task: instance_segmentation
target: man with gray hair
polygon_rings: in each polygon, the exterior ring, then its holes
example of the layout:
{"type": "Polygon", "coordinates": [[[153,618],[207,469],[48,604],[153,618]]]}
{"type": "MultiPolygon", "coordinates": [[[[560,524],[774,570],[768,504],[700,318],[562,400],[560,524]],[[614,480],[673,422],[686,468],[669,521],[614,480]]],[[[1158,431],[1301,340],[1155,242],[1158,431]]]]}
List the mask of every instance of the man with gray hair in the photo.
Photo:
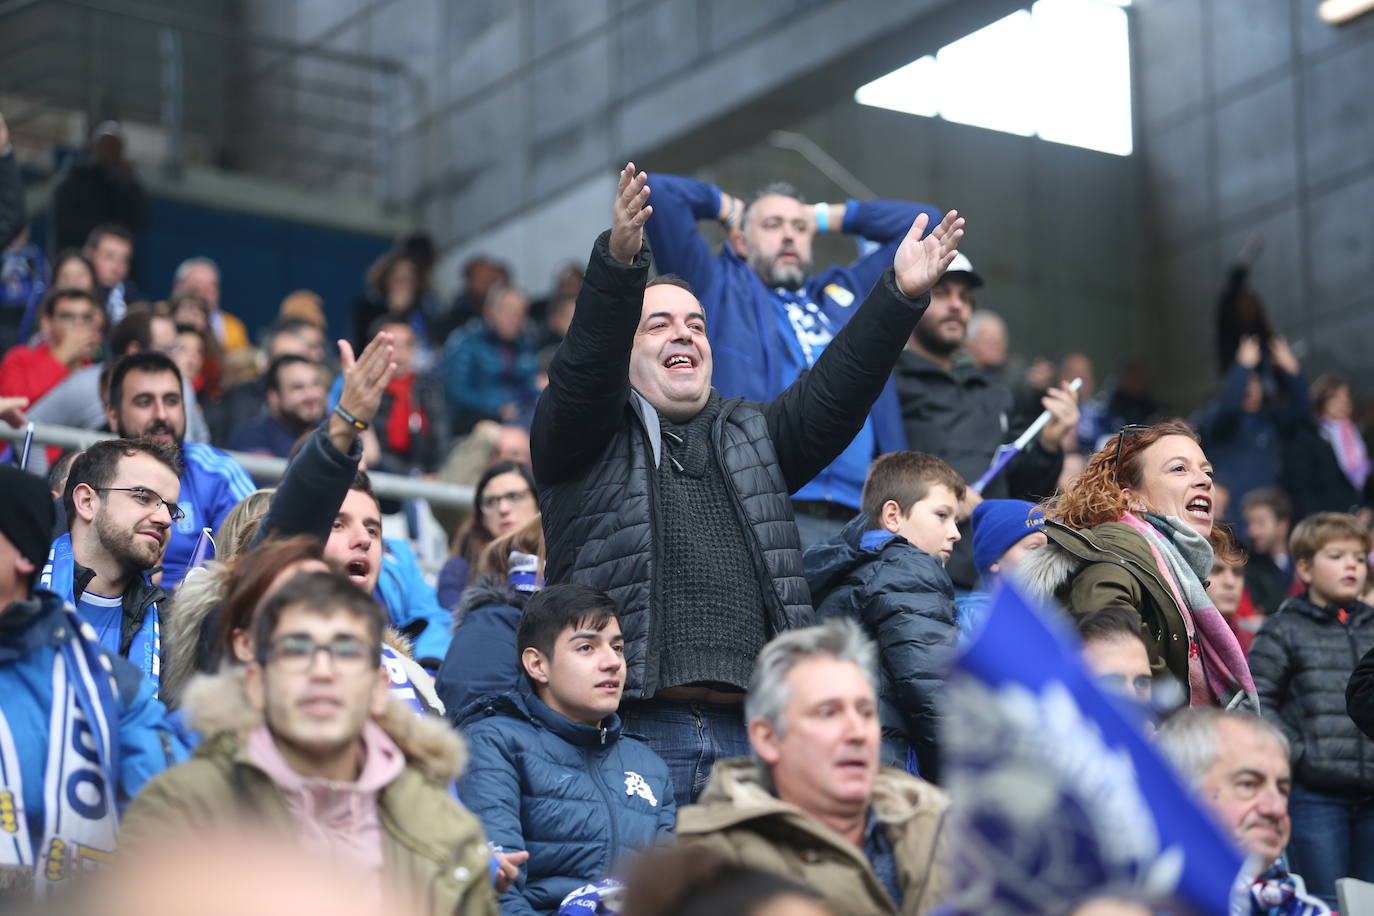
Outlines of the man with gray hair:
{"type": "Polygon", "coordinates": [[[175,299],[180,293],[191,293],[203,299],[210,307],[209,321],[211,331],[227,353],[252,346],[244,324],[239,318],[221,309],[221,274],[218,265],[208,257],[197,256],[183,260],[175,270],[173,287],[170,299],[175,299]]]}
{"type": "Polygon", "coordinates": [[[787,631],[770,641],[759,656],[744,708],[754,757],[720,761],[698,804],[679,809],[678,841],[706,847],[737,863],[786,876],[816,889],[837,914],[919,914],[933,906],[945,889],[942,830],[947,800],[938,788],[899,770],[879,767],[880,734],[875,687],[875,647],[853,620],[836,618],[823,625],[787,631]]]}
{"type": "Polygon", "coordinates": [[[1252,914],[1298,914],[1314,916],[1331,912],[1319,898],[1308,895],[1302,877],[1288,873],[1279,861],[1291,833],[1287,799],[1292,783],[1289,761],[1290,745],[1281,731],[1271,723],[1249,713],[1205,707],[1184,708],[1164,722],[1156,736],[1156,745],[1193,787],[1244,851],[1255,857],[1257,874],[1249,890],[1252,914]]]}

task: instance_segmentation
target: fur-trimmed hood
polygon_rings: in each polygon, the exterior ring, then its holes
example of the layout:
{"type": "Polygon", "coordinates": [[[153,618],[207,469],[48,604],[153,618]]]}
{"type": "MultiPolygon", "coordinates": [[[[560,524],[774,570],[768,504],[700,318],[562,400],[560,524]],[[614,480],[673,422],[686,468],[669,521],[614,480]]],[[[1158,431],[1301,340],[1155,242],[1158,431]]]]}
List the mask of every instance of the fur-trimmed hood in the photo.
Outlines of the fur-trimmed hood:
{"type": "Polygon", "coordinates": [[[458,605],[453,612],[453,628],[456,633],[466,614],[473,609],[490,605],[505,605],[522,610],[531,593],[519,591],[504,578],[492,575],[481,575],[464,589],[458,605]]]}
{"type": "Polygon", "coordinates": [[[206,626],[213,620],[217,622],[219,609],[224,597],[229,571],[228,565],[213,560],[202,570],[196,571],[184,578],[161,616],[162,665],[158,696],[172,709],[179,705],[188,682],[200,671],[202,634],[206,626]]]}
{"type": "Polygon", "coordinates": [[[1072,553],[1051,539],[1045,545],[1026,556],[1013,574],[1013,581],[1029,595],[1043,599],[1053,599],[1059,592],[1088,562],[1072,553]]]}
{"type": "MultiPolygon", "coordinates": [[[[446,784],[458,778],[466,768],[468,758],[466,745],[462,737],[443,718],[417,715],[414,710],[398,700],[391,699],[386,710],[376,721],[400,748],[409,762],[415,764],[434,780],[446,784]]],[[[230,736],[240,742],[247,733],[263,722],[262,714],[250,706],[244,691],[244,668],[231,665],[215,675],[198,675],[186,687],[182,703],[189,725],[206,738],[202,748],[207,748],[222,736],[230,736]]]]}
{"type": "MultiPolygon", "coordinates": [[[[777,816],[807,818],[798,808],[778,798],[774,793],[768,771],[760,762],[751,758],[735,758],[718,762],[712,772],[710,782],[696,805],[684,808],[682,813],[692,812],[693,828],[697,831],[718,830],[756,818],[777,816]]],[[[902,823],[924,813],[943,812],[948,803],[945,794],[936,786],[892,768],[883,767],[875,776],[872,799],[873,810],[879,821],[888,824],[902,823]]]]}

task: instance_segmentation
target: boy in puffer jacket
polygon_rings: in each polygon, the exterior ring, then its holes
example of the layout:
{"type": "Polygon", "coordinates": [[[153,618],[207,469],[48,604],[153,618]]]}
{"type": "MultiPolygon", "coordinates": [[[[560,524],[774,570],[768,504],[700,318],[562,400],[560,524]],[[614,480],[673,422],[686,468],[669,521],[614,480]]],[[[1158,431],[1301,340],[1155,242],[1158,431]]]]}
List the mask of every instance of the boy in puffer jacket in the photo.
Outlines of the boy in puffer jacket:
{"type": "Polygon", "coordinates": [[[1284,602],[1277,614],[1267,619],[1254,639],[1248,658],[1265,717],[1281,728],[1290,742],[1293,784],[1288,803],[1293,835],[1287,848],[1291,872],[1303,875],[1310,891],[1335,906],[1335,880],[1347,876],[1374,882],[1374,742],[1361,733],[1347,713],[1347,685],[1362,656],[1374,647],[1374,609],[1359,600],[1365,584],[1370,537],[1354,516],[1323,512],[1303,520],[1293,531],[1289,548],[1305,592],[1284,602]]]}
{"type": "Polygon", "coordinates": [[[858,621],[880,649],[879,711],[882,728],[882,765],[900,768],[934,783],[939,778],[938,732],[940,717],[939,702],[945,671],[959,636],[953,583],[943,567],[960,537],[957,522],[959,505],[965,494],[965,482],[948,464],[928,454],[902,450],[878,457],[871,467],[862,492],[862,512],[833,539],[811,547],[804,554],[805,570],[818,619],[846,616],[858,621]]]}
{"type": "Polygon", "coordinates": [[[619,707],[625,676],[622,635],[615,601],[603,593],[580,585],[559,585],[539,591],[526,602],[517,630],[517,648],[525,677],[514,691],[474,701],[461,717],[471,751],[471,766],[459,786],[460,795],[482,822],[490,841],[508,851],[527,850],[530,856],[515,884],[499,900],[504,916],[555,913],[567,894],[612,873],[624,856],[670,841],[677,813],[667,764],[645,744],[621,734],[619,707]]]}

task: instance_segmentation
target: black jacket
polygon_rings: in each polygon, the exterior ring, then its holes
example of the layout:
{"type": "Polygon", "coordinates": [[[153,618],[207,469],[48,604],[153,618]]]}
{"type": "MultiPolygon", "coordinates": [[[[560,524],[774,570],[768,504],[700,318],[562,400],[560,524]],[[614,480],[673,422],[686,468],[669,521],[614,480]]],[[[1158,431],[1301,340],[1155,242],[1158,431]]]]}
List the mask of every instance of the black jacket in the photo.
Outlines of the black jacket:
{"type": "Polygon", "coordinates": [[[938,560],[897,535],[870,549],[862,545],[869,518],[861,513],[831,540],[807,548],[803,559],[818,618],[848,617],[860,623],[879,649],[879,709],[883,735],[883,765],[905,768],[908,748],[915,750],[921,777],[934,783],[939,777],[938,733],[940,721],[940,698],[946,671],[959,635],[953,584],[938,560]]]}
{"type": "Polygon", "coordinates": [[[1289,737],[1295,781],[1318,792],[1349,794],[1374,792],[1374,741],[1359,731],[1347,711],[1347,687],[1357,666],[1374,645],[1374,609],[1357,601],[1348,611],[1348,622],[1339,621],[1340,608],[1316,608],[1304,594],[1287,600],[1277,614],[1264,622],[1247,655],[1265,717],[1276,724],[1289,737]]]}
{"type": "MultiPolygon", "coordinates": [[[[618,264],[608,252],[608,232],[596,241],[569,333],[549,368],[550,383],[537,405],[532,430],[532,452],[547,545],[547,582],[577,582],[610,592],[621,606],[628,664],[626,700],[652,698],[658,687],[657,654],[651,644],[656,532],[663,521],[655,516],[653,475],[663,449],[658,412],[630,387],[627,369],[641,310],[650,257],[646,246],[631,265],[618,264]]],[[[856,435],[884,385],[902,345],[923,312],[929,297],[914,302],[900,294],[889,272],[813,366],[777,398],[764,404],[728,399],[712,429],[712,447],[732,493],[766,601],[768,636],[813,620],[798,537],[789,496],[832,462],[856,435]]]]}
{"type": "Polygon", "coordinates": [[[5,155],[0,155],[0,251],[8,246],[19,234],[26,222],[25,200],[16,156],[12,151],[5,155]]]}
{"type": "Polygon", "coordinates": [[[1287,426],[1281,439],[1283,488],[1293,499],[1293,519],[1300,519],[1319,512],[1354,512],[1363,506],[1374,505],[1374,474],[1368,479],[1363,490],[1355,488],[1341,468],[1334,449],[1316,422],[1307,416],[1287,426]]]}
{"type": "Polygon", "coordinates": [[[269,536],[284,537],[300,534],[312,535],[322,543],[327,543],[334,521],[356,475],[362,451],[361,439],[355,439],[350,454],[346,455],[339,451],[328,435],[329,417],[310,436],[290,463],[273,496],[268,511],[251,546],[255,546],[269,536]]]}
{"type": "MultiPolygon", "coordinates": [[[[920,354],[907,349],[898,359],[894,375],[910,449],[934,455],[948,463],[971,485],[986,471],[1000,445],[1014,440],[1023,430],[1009,427],[1015,399],[1010,389],[987,371],[969,367],[946,370],[920,354]]],[[[1035,502],[1054,493],[1064,456],[1045,450],[1037,437],[986,487],[983,498],[1015,498],[1035,502]]],[[[947,568],[955,584],[968,589],[976,586],[978,577],[972,561],[971,529],[962,526],[963,538],[956,545],[947,568]]]]}

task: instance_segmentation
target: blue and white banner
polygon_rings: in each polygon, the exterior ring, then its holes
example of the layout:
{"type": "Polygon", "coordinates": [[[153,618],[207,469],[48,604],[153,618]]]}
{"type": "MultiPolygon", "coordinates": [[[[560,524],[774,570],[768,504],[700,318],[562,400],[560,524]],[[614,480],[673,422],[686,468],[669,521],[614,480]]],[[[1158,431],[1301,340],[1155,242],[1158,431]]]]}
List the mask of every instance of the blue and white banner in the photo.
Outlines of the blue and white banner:
{"type": "Polygon", "coordinates": [[[948,912],[984,916],[1064,912],[1086,898],[1108,896],[1159,905],[1174,904],[1192,913],[1225,916],[1244,860],[1143,736],[1143,718],[1100,690],[1080,662],[1075,641],[1047,612],[1034,608],[1009,586],[995,597],[984,628],[955,664],[946,685],[945,780],[951,799],[948,842],[953,892],[943,901],[948,912]]]}

